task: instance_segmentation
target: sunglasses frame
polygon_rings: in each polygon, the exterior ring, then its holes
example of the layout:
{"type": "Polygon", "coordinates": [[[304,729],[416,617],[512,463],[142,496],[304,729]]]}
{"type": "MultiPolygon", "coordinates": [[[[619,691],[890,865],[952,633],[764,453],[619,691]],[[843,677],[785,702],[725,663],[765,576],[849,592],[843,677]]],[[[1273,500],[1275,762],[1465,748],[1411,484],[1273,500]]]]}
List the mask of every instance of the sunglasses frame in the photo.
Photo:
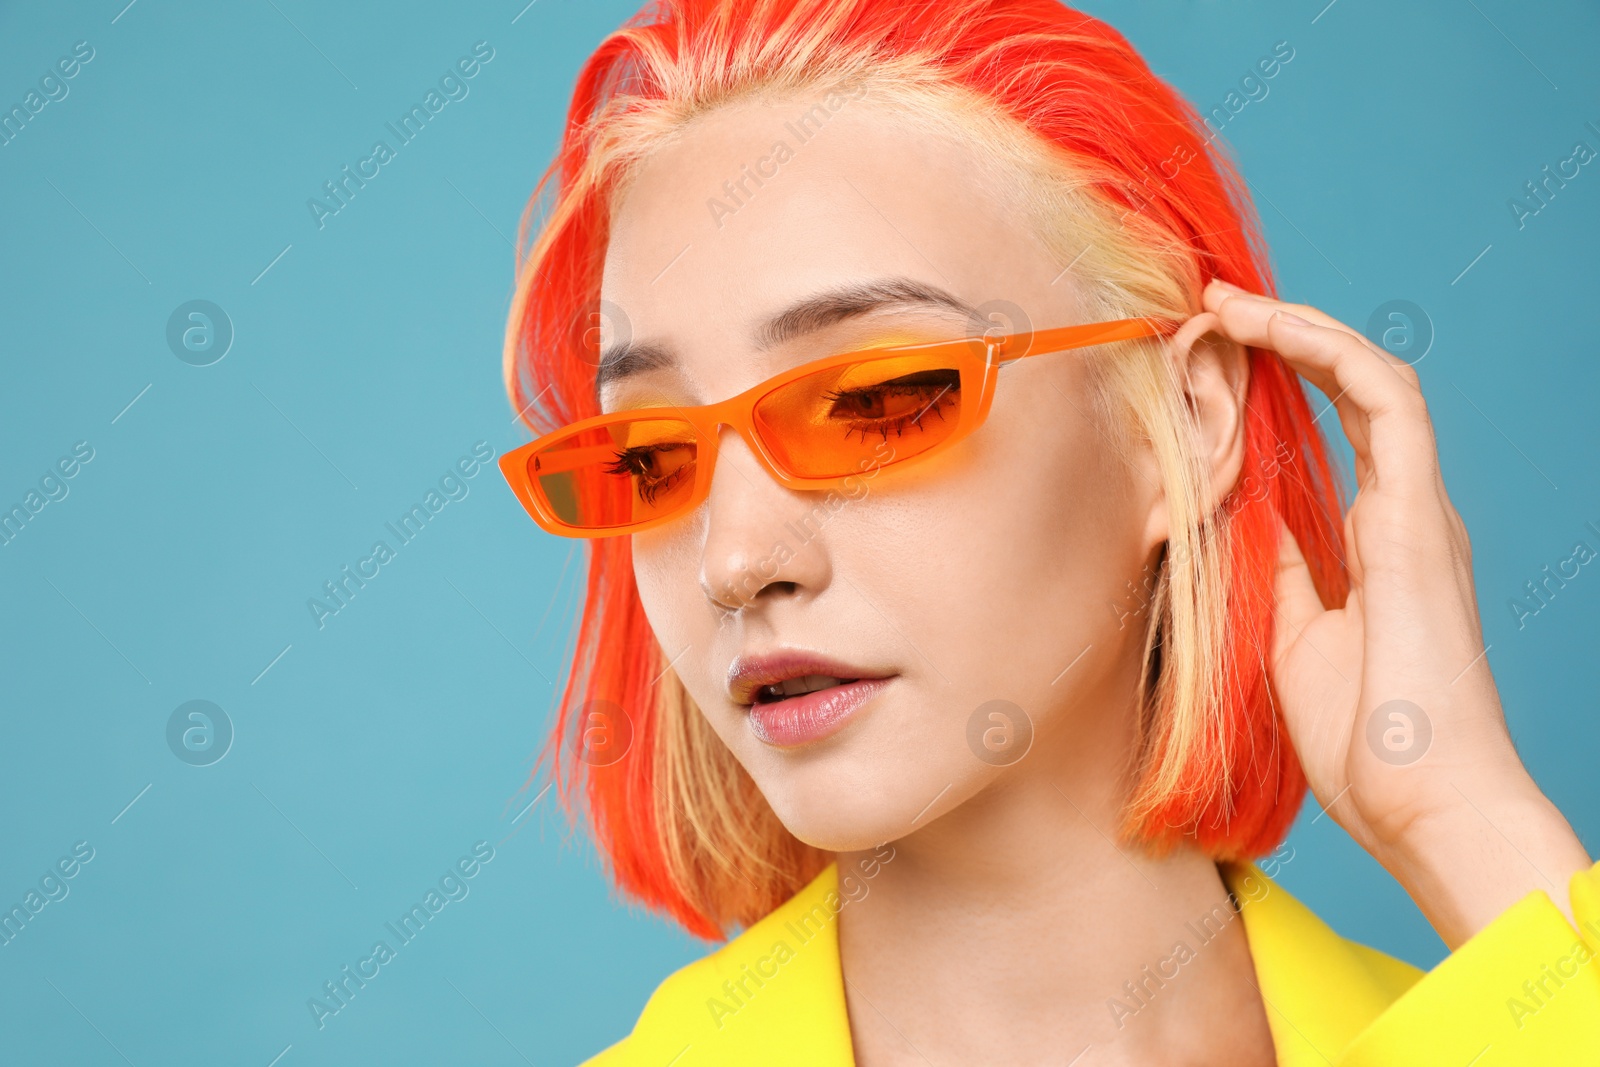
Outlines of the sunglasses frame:
{"type": "Polygon", "coordinates": [[[684,408],[669,405],[602,414],[571,423],[500,455],[497,466],[524,508],[541,528],[558,536],[584,538],[627,536],[685,517],[708,497],[722,427],[734,428],[766,471],[779,483],[796,491],[836,489],[866,472],[928,459],[965,438],[987,418],[1001,366],[1016,359],[1171,333],[1174,327],[1149,318],[1133,318],[1002,335],[857,350],[831,355],[791,368],[721,402],[684,408]],[[976,384],[977,404],[962,404],[958,424],[942,441],[907,457],[877,464],[863,463],[859,471],[825,478],[798,477],[786,470],[769,449],[756,426],[755,408],[762,399],[796,380],[836,366],[910,356],[950,357],[959,373],[963,394],[976,384]],[[598,427],[675,418],[689,424],[697,432],[695,482],[685,501],[674,510],[633,524],[595,528],[568,525],[557,516],[531,470],[533,456],[569,437],[598,427]]]}

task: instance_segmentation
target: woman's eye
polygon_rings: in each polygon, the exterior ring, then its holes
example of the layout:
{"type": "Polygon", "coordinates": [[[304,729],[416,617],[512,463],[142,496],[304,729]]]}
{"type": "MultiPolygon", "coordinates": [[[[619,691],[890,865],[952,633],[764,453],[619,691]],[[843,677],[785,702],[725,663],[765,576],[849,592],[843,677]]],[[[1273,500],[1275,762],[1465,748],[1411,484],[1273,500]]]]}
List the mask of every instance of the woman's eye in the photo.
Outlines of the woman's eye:
{"type": "Polygon", "coordinates": [[[959,394],[959,372],[953,370],[924,372],[887,381],[874,386],[845,390],[829,395],[833,401],[830,416],[900,425],[918,421],[933,413],[941,414],[944,407],[959,394]]]}
{"type": "Polygon", "coordinates": [[[606,468],[607,473],[629,477],[640,499],[649,504],[683,484],[694,468],[695,450],[693,444],[675,443],[666,445],[634,447],[620,451],[606,468]]]}
{"type": "Polygon", "coordinates": [[[694,458],[693,446],[682,444],[675,445],[636,447],[627,449],[617,454],[609,469],[616,474],[629,474],[646,479],[657,479],[669,475],[691,463],[694,458]]]}
{"type": "Polygon", "coordinates": [[[672,473],[687,465],[693,459],[692,450],[683,446],[679,446],[669,449],[659,450],[653,453],[654,467],[654,472],[660,474],[672,473]]]}

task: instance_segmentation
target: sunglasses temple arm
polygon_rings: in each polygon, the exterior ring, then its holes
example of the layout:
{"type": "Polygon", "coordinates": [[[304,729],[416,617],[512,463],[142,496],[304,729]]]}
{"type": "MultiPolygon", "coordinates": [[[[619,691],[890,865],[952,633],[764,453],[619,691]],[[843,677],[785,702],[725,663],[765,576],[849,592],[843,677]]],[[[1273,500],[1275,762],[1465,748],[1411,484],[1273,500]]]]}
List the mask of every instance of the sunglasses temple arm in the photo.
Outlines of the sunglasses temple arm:
{"type": "Polygon", "coordinates": [[[616,452],[614,448],[606,446],[590,446],[592,447],[556,450],[538,454],[535,458],[538,474],[547,474],[566,472],[603,459],[615,458],[616,452]]]}
{"type": "Polygon", "coordinates": [[[1133,318],[1100,323],[1087,324],[1013,335],[991,346],[991,359],[997,358],[1007,360],[1145,337],[1163,335],[1171,332],[1170,328],[1155,320],[1144,318],[1133,318]],[[1009,351],[1014,343],[1022,351],[1009,351]]]}

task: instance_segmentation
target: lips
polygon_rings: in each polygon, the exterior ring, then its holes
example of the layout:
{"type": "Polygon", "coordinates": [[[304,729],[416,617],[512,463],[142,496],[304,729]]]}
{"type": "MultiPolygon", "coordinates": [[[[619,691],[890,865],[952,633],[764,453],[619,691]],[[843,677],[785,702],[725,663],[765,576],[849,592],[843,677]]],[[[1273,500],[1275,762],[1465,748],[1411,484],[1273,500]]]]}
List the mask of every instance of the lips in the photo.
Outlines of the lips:
{"type": "Polygon", "coordinates": [[[844,678],[822,675],[810,675],[802,677],[793,678],[774,684],[762,686],[755,694],[755,702],[762,703],[772,702],[790,697],[804,695],[834,686],[846,684],[858,680],[854,678],[844,678]]]}
{"type": "Polygon", "coordinates": [[[728,672],[728,691],[733,700],[749,709],[751,730],[765,743],[788,747],[818,740],[840,730],[855,712],[888,684],[894,673],[853,665],[802,650],[781,650],[773,653],[736,659],[728,672]]]}

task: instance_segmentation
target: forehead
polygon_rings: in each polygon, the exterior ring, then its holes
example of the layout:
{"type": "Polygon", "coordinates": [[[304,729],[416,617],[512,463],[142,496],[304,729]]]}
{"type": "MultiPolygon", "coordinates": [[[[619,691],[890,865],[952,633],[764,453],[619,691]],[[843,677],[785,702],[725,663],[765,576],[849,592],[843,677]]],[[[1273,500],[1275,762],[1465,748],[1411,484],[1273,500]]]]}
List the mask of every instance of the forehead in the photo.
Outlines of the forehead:
{"type": "Polygon", "coordinates": [[[818,93],[732,103],[695,118],[644,163],[614,211],[600,295],[618,309],[632,331],[671,341],[744,338],[770,310],[842,281],[891,275],[926,279],[979,305],[994,299],[1028,305],[1061,294],[1050,286],[1060,269],[1014,207],[1017,198],[982,165],[981,146],[909,120],[868,99],[818,93]]]}

